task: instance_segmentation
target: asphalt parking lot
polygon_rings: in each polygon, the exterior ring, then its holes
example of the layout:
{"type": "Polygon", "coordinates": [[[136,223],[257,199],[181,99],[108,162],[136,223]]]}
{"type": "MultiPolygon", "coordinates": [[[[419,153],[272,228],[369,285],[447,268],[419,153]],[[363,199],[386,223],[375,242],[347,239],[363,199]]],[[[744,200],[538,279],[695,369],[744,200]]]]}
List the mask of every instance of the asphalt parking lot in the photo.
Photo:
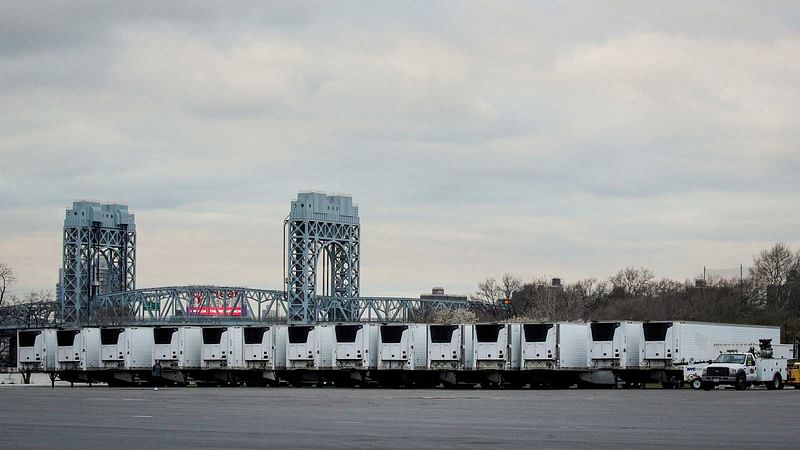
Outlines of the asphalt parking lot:
{"type": "Polygon", "coordinates": [[[701,391],[648,389],[644,390],[416,390],[309,388],[153,388],[57,387],[14,386],[0,388],[0,402],[5,410],[0,426],[3,448],[345,448],[456,448],[475,447],[498,448],[589,448],[642,447],[796,448],[800,439],[800,429],[797,425],[800,390],[701,391]]]}

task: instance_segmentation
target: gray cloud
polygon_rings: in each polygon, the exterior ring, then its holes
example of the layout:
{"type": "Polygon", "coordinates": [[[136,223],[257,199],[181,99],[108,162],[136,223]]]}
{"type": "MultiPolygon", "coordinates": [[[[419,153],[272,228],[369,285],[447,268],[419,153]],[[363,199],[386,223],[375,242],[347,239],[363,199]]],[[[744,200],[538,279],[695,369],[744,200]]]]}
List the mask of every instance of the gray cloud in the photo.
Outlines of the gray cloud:
{"type": "Polygon", "coordinates": [[[370,2],[51,2],[6,2],[0,21],[0,164],[0,259],[18,269],[21,289],[51,287],[59,261],[62,210],[79,198],[126,202],[137,215],[140,232],[139,286],[201,282],[278,287],[281,277],[281,223],[297,190],[314,189],[351,193],[360,205],[364,230],[363,288],[366,294],[413,295],[441,283],[453,291],[470,292],[480,278],[507,271],[523,276],[603,277],[626,265],[647,265],[661,275],[682,278],[695,275],[703,265],[726,267],[746,263],[759,248],[779,239],[797,245],[800,157],[797,121],[800,98],[800,10],[794,2],[677,2],[656,6],[639,2],[416,2],[390,5],[370,2]]]}

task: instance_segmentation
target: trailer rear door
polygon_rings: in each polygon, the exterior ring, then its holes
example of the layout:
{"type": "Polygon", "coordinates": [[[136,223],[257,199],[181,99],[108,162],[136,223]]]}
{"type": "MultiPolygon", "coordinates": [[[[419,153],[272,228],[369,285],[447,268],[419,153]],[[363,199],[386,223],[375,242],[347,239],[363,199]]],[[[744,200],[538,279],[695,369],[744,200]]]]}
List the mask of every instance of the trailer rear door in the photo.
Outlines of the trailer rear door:
{"type": "Polygon", "coordinates": [[[363,338],[363,325],[335,325],[336,351],[336,360],[354,360],[362,358],[363,338]]]}
{"type": "Polygon", "coordinates": [[[243,329],[244,351],[244,360],[269,360],[269,352],[271,344],[268,331],[270,327],[246,327],[243,329]]]}
{"type": "Polygon", "coordinates": [[[104,328],[100,330],[101,348],[101,359],[104,361],[119,361],[124,359],[124,342],[121,342],[122,340],[124,329],[122,328],[104,328]]]}
{"type": "Polygon", "coordinates": [[[603,322],[599,323],[594,323],[590,324],[592,340],[591,355],[592,359],[610,359],[619,358],[619,354],[616,353],[613,345],[616,331],[621,325],[617,322],[603,322]]]}
{"type": "Polygon", "coordinates": [[[652,323],[646,322],[642,324],[645,343],[645,359],[668,359],[672,357],[672,331],[673,322],[654,322],[652,323]]]}
{"type": "Polygon", "coordinates": [[[549,360],[554,359],[556,343],[555,329],[553,324],[523,324],[523,331],[524,338],[523,347],[524,360],[549,360]]]}
{"type": "Polygon", "coordinates": [[[407,359],[407,351],[406,349],[408,337],[408,326],[404,325],[380,325],[380,356],[382,360],[401,361],[407,359]]]}

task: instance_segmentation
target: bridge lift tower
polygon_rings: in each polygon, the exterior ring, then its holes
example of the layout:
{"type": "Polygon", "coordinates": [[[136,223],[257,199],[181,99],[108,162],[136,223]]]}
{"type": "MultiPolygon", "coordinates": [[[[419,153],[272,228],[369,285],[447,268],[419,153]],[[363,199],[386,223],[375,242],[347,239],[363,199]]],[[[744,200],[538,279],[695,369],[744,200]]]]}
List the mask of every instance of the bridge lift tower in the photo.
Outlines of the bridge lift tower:
{"type": "Polygon", "coordinates": [[[81,201],[74,202],[72,208],[66,210],[63,232],[63,259],[61,284],[63,292],[59,312],[62,321],[66,323],[78,323],[89,318],[93,298],[98,295],[135,290],[135,260],[136,234],[134,217],[125,205],[81,201]]]}
{"type": "Polygon", "coordinates": [[[358,207],[353,205],[351,197],[308,192],[298,194],[297,200],[292,202],[289,216],[287,220],[288,236],[286,287],[287,293],[287,319],[289,323],[313,323],[319,320],[351,320],[358,312],[347,310],[358,307],[358,302],[352,298],[359,296],[360,246],[360,230],[358,207]],[[343,298],[338,311],[345,311],[342,317],[321,317],[332,310],[318,307],[317,298],[318,294],[328,299],[343,298]]]}

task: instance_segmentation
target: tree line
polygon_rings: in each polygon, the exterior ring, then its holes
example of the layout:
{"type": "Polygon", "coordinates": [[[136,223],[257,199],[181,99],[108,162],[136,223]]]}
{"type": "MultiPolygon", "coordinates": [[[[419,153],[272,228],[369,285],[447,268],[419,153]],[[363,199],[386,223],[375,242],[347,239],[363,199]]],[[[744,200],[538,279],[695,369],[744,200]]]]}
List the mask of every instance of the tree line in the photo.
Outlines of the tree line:
{"type": "Polygon", "coordinates": [[[555,285],[549,280],[540,277],[526,282],[506,273],[499,279],[489,278],[481,282],[470,299],[485,307],[474,309],[476,320],[554,321],[593,320],[680,320],[770,325],[781,325],[785,342],[800,337],[800,251],[793,251],[785,243],[778,243],[755,256],[752,266],[744,277],[678,281],[666,278],[658,278],[647,268],[626,267],[604,280],[589,278],[566,284],[555,285]]]}
{"type": "MultiPolygon", "coordinates": [[[[777,243],[756,255],[746,277],[738,278],[715,277],[707,280],[686,280],[682,282],[666,278],[658,278],[647,268],[626,267],[607,279],[588,278],[555,286],[551,281],[541,277],[525,282],[507,273],[498,279],[490,278],[480,282],[471,299],[477,307],[471,310],[443,311],[432,316],[433,321],[484,321],[507,320],[523,321],[622,320],[681,320],[754,324],[781,325],[785,341],[800,337],[800,250],[794,252],[785,243],[777,243]]],[[[43,324],[51,312],[46,306],[53,300],[51,291],[29,292],[20,297],[11,294],[10,289],[17,280],[13,270],[6,264],[0,263],[0,320],[9,319],[32,326],[43,324]],[[15,317],[1,317],[13,313],[15,317]]]]}

